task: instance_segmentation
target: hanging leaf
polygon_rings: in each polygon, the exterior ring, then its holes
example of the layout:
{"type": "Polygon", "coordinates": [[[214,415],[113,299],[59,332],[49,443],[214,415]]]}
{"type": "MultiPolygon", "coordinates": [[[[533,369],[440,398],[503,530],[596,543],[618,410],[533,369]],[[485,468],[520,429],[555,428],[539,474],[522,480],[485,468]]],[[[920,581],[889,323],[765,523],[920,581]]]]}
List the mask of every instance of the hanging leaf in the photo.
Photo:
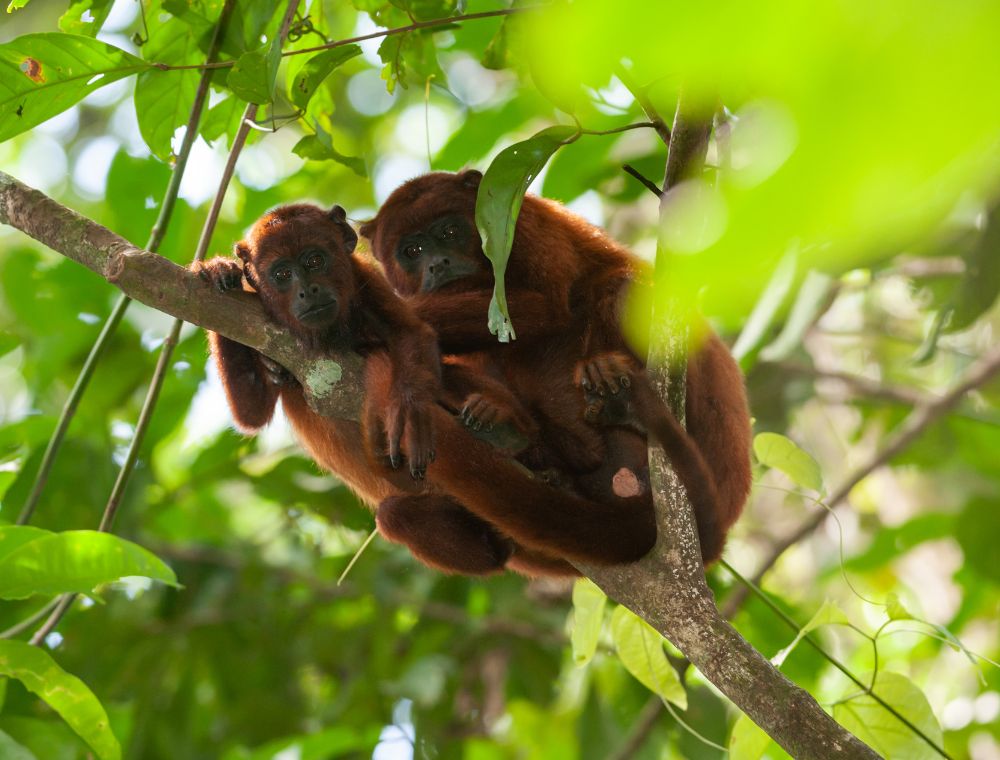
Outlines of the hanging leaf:
{"type": "MultiPolygon", "coordinates": [[[[870,696],[862,695],[834,705],[833,714],[836,720],[882,756],[888,758],[905,758],[909,760],[936,760],[941,757],[937,751],[870,696]]],[[[912,723],[940,747],[943,740],[942,730],[923,692],[911,681],[900,674],[882,671],[876,677],[873,692],[912,723]]]]}
{"type": "Polygon", "coordinates": [[[552,155],[566,140],[576,133],[575,127],[557,126],[545,129],[526,140],[510,146],[499,153],[485,173],[479,187],[475,214],[477,227],[483,240],[483,250],[493,263],[495,281],[494,292],[489,309],[489,329],[502,342],[513,340],[516,336],[509,314],[504,285],[504,274],[514,238],[515,227],[525,192],[552,155]]]}
{"type": "MultiPolygon", "coordinates": [[[[172,152],[171,142],[176,129],[187,124],[195,98],[200,75],[196,70],[156,71],[141,73],[137,82],[134,101],[140,132],[151,152],[162,161],[169,162],[172,152]]],[[[170,20],[154,27],[149,40],[143,49],[144,56],[151,61],[168,63],[172,65],[197,63],[201,58],[196,38],[188,26],[177,20],[170,20]]]]}
{"type": "Polygon", "coordinates": [[[347,61],[361,54],[361,48],[357,45],[349,45],[324,51],[310,58],[294,78],[289,87],[289,97],[293,104],[300,108],[305,109],[319,85],[338,67],[347,61]]]}
{"type": "Polygon", "coordinates": [[[764,465],[780,470],[799,486],[822,493],[824,488],[821,470],[815,459],[787,437],[774,433],[761,433],[754,437],[753,447],[756,458],[764,465]]]}
{"type": "Polygon", "coordinates": [[[805,626],[803,626],[790,644],[781,650],[772,658],[772,662],[776,667],[780,667],[787,657],[808,633],[824,625],[834,624],[843,625],[849,625],[849,621],[845,613],[833,602],[827,599],[821,607],[805,626]]]}
{"type": "Polygon", "coordinates": [[[611,624],[613,639],[622,663],[631,674],[653,692],[684,710],[687,706],[687,694],[676,672],[665,655],[662,636],[636,615],[624,607],[619,606],[613,611],[611,624]]]}
{"type": "Polygon", "coordinates": [[[0,675],[18,680],[30,691],[37,695],[62,717],[66,722],[94,751],[101,760],[118,760],[121,756],[121,748],[110,727],[106,712],[96,697],[81,680],[61,669],[47,652],[23,642],[5,640],[0,642],[0,675]]]}
{"type": "Polygon", "coordinates": [[[142,576],[174,586],[179,585],[172,570],[154,555],[141,547],[116,536],[95,531],[70,531],[38,535],[38,529],[27,527],[6,527],[0,541],[0,547],[18,541],[22,542],[10,551],[0,554],[0,599],[23,599],[35,594],[52,595],[69,592],[90,593],[96,586],[130,576],[142,576]]]}
{"type": "Polygon", "coordinates": [[[358,175],[364,178],[367,174],[363,159],[342,155],[333,146],[331,136],[317,124],[313,124],[317,132],[313,135],[308,135],[302,138],[292,149],[293,153],[307,160],[333,160],[346,166],[358,175]]]}
{"type": "Polygon", "coordinates": [[[259,105],[269,103],[273,100],[276,77],[281,58],[281,39],[276,37],[267,47],[242,54],[227,77],[227,84],[240,98],[259,105]]]}
{"type": "Polygon", "coordinates": [[[588,579],[582,578],[575,582],[572,595],[573,607],[573,625],[571,640],[574,661],[579,668],[590,661],[595,653],[603,621],[607,598],[601,589],[588,579]]]}
{"type": "Polygon", "coordinates": [[[0,142],[31,128],[64,111],[97,89],[120,79],[150,68],[144,61],[116,47],[87,37],[57,33],[27,34],[0,46],[0,142]]]}

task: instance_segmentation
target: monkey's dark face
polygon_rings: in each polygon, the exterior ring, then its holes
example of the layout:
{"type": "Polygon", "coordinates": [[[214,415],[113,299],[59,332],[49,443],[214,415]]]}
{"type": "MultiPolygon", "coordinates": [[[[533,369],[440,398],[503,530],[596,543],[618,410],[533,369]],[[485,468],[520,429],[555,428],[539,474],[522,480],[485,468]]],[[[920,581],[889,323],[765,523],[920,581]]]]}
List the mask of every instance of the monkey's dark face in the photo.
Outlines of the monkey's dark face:
{"type": "Polygon", "coordinates": [[[450,283],[479,274],[483,271],[485,260],[479,249],[479,237],[464,216],[451,214],[436,218],[422,230],[405,235],[400,239],[395,252],[395,258],[400,268],[409,275],[412,283],[419,283],[420,292],[433,292],[450,283]]]}
{"type": "Polygon", "coordinates": [[[252,229],[248,241],[237,246],[237,254],[243,259],[248,279],[258,292],[268,314],[301,335],[315,334],[346,320],[356,290],[350,256],[356,242],[356,235],[347,223],[343,209],[335,207],[329,213],[308,204],[279,207],[259,220],[252,229]]]}
{"type": "Polygon", "coordinates": [[[286,304],[287,312],[305,327],[320,328],[334,324],[340,316],[341,304],[336,281],[331,278],[332,254],[319,245],[306,245],[302,250],[271,260],[266,269],[265,276],[272,291],[286,304]]]}

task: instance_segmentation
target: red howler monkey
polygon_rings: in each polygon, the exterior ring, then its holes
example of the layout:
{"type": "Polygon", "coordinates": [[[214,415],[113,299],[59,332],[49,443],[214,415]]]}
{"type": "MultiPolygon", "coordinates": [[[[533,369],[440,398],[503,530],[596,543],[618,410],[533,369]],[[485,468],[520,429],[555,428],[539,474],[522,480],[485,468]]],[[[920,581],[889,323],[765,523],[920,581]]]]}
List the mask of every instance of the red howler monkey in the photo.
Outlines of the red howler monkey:
{"type": "MultiPolygon", "coordinates": [[[[304,447],[320,465],[334,472],[376,510],[378,526],[387,538],[407,545],[420,560],[450,573],[487,574],[508,567],[530,574],[568,575],[576,573],[566,559],[606,564],[635,561],[650,549],[656,536],[651,512],[636,500],[610,505],[564,493],[536,479],[493,447],[475,438],[438,404],[440,367],[435,335],[391,289],[377,268],[352,254],[357,239],[340,206],[328,211],[302,204],[277,208],[256,222],[246,240],[235,247],[239,261],[222,257],[192,267],[222,291],[243,286],[258,294],[269,317],[290,329],[311,352],[347,348],[366,354],[364,424],[316,415],[306,404],[301,387],[281,366],[249,348],[210,332],[212,350],[237,426],[251,433],[270,421],[278,398],[304,447]],[[390,458],[397,458],[401,442],[412,473],[423,484],[381,465],[377,458],[387,445],[390,458]]],[[[445,383],[466,393],[478,392],[496,404],[514,404],[503,386],[460,365],[444,365],[445,383]]]]}
{"type": "MultiPolygon", "coordinates": [[[[481,174],[475,170],[456,174],[431,173],[407,182],[391,194],[374,219],[361,227],[396,290],[407,296],[418,315],[435,329],[443,353],[485,353],[516,396],[540,420],[542,438],[571,472],[586,473],[610,436],[618,436],[611,459],[620,459],[635,472],[645,467],[644,446],[638,449],[627,431],[606,428],[603,439],[597,428],[581,429],[588,407],[583,395],[573,386],[574,376],[591,400],[614,397],[624,387],[624,402],[588,411],[594,421],[615,424],[642,422],[671,457],[695,507],[704,560],[709,562],[720,557],[726,533],[741,511],[750,487],[750,426],[744,387],[739,369],[719,338],[710,332],[689,358],[686,411],[689,439],[652,390],[638,360],[623,341],[620,328],[621,304],[625,291],[636,278],[640,266],[631,254],[601,231],[554,202],[529,195],[524,198],[506,273],[507,301],[519,338],[509,345],[500,345],[489,331],[486,317],[493,290],[493,276],[474,223],[474,211],[481,174]],[[703,471],[706,461],[710,472],[707,488],[703,471]],[[693,438],[701,455],[686,442],[693,438]]],[[[585,491],[601,488],[592,481],[585,491]]]]}

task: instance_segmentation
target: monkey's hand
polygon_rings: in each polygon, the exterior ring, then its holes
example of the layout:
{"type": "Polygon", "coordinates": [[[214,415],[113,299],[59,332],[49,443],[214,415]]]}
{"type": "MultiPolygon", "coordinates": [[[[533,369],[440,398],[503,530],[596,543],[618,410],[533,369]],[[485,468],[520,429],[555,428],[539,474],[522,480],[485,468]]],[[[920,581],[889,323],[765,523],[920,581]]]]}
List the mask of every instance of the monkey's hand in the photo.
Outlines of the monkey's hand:
{"type": "Polygon", "coordinates": [[[497,426],[508,425],[514,427],[516,431],[527,437],[533,436],[537,431],[537,426],[527,413],[521,409],[513,407],[488,392],[489,391],[470,393],[465,399],[460,414],[461,419],[465,425],[475,431],[484,430],[489,433],[497,426]]]}
{"type": "Polygon", "coordinates": [[[263,354],[258,354],[267,381],[278,387],[283,387],[293,385],[297,382],[294,376],[282,365],[278,362],[263,354]]]}
{"type": "Polygon", "coordinates": [[[394,469],[399,467],[402,461],[401,446],[405,451],[409,465],[410,473],[414,480],[421,480],[425,478],[428,464],[435,459],[434,433],[432,421],[432,408],[435,403],[431,400],[419,400],[398,398],[390,404],[384,419],[389,461],[394,469]]]}
{"type": "Polygon", "coordinates": [[[242,265],[234,259],[220,256],[204,262],[195,262],[190,266],[191,271],[197,274],[204,280],[211,283],[221,292],[225,292],[240,288],[243,275],[242,265]]]}
{"type": "Polygon", "coordinates": [[[575,368],[574,377],[575,384],[589,394],[594,392],[599,396],[613,395],[631,386],[632,376],[638,369],[634,361],[624,353],[616,352],[607,352],[592,356],[580,361],[575,368]]]}

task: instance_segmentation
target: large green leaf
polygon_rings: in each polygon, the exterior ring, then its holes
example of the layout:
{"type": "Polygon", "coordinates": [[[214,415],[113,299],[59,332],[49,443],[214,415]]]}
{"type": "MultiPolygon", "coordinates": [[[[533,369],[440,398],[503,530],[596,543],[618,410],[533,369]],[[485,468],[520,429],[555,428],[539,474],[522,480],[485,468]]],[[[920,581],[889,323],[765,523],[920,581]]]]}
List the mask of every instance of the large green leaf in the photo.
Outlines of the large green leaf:
{"type": "Polygon", "coordinates": [[[824,490],[821,470],[815,459],[787,437],[776,433],[761,433],[754,437],[753,448],[757,459],[763,464],[782,471],[799,486],[819,492],[824,490]]]}
{"type": "Polygon", "coordinates": [[[479,187],[475,214],[477,227],[483,240],[483,250],[493,263],[495,280],[494,293],[489,309],[489,327],[502,343],[514,339],[516,335],[509,315],[504,286],[504,275],[513,242],[517,218],[528,187],[555,151],[576,132],[574,127],[558,126],[544,129],[527,140],[512,145],[500,152],[486,171],[479,187]]]}
{"type": "Polygon", "coordinates": [[[572,595],[573,607],[573,625],[571,640],[574,661],[579,667],[589,662],[595,653],[603,621],[607,598],[601,589],[588,579],[582,578],[575,582],[572,595]]]}
{"type": "MultiPolygon", "coordinates": [[[[833,713],[837,721],[880,754],[887,758],[905,758],[909,760],[934,760],[940,756],[931,746],[870,696],[863,695],[835,705],[833,713]]],[[[873,692],[917,727],[929,738],[941,747],[943,739],[941,728],[923,692],[911,681],[900,674],[884,671],[879,673],[875,681],[873,692]]]]}
{"type": "Polygon", "coordinates": [[[62,670],[49,654],[37,647],[19,641],[0,641],[0,675],[16,679],[42,699],[65,720],[76,733],[87,742],[101,760],[118,760],[121,756],[121,748],[110,728],[107,714],[99,701],[81,680],[62,670]]]}
{"type": "Polygon", "coordinates": [[[292,149],[293,153],[305,159],[321,161],[326,160],[332,160],[347,166],[359,176],[366,177],[366,168],[363,160],[359,158],[341,154],[333,145],[331,136],[318,124],[314,124],[315,134],[303,137],[292,149]]]}
{"type": "Polygon", "coordinates": [[[227,77],[227,84],[240,98],[256,104],[270,103],[274,96],[275,82],[281,58],[281,40],[275,37],[266,48],[250,51],[241,55],[227,77]]]}
{"type": "Polygon", "coordinates": [[[729,755],[729,760],[761,760],[766,751],[770,760],[779,760],[790,757],[782,749],[775,744],[768,734],[745,715],[740,715],[733,727],[728,745],[729,755]]]}
{"type": "MultiPolygon", "coordinates": [[[[187,123],[195,99],[200,74],[194,70],[164,71],[155,70],[139,75],[135,93],[135,108],[141,134],[154,155],[166,162],[171,156],[171,141],[177,128],[187,123]]],[[[150,38],[142,51],[148,60],[176,65],[197,63],[201,59],[197,38],[188,26],[179,20],[168,17],[168,20],[153,27],[150,38]]]]}
{"type": "Polygon", "coordinates": [[[90,593],[96,586],[130,576],[144,576],[176,587],[177,581],[174,572],[154,555],[141,547],[116,536],[95,531],[70,531],[40,535],[38,529],[27,527],[6,527],[0,539],[0,545],[21,540],[22,536],[29,536],[10,551],[0,554],[0,598],[11,599],[25,598],[35,594],[51,595],[69,592],[90,593]]]}
{"type": "Polygon", "coordinates": [[[645,622],[625,607],[619,606],[613,611],[611,624],[613,639],[621,662],[631,674],[653,692],[683,709],[687,709],[687,695],[685,690],[664,652],[662,636],[645,622]]]}
{"type": "Polygon", "coordinates": [[[67,109],[100,87],[149,68],[148,63],[112,45],[82,36],[57,33],[28,34],[0,46],[0,142],[39,124],[67,109]]]}
{"type": "Polygon", "coordinates": [[[349,45],[343,47],[326,50],[310,58],[295,76],[289,85],[289,96],[293,104],[303,109],[307,106],[317,87],[338,67],[347,61],[361,54],[361,48],[357,45],[349,45]]]}

